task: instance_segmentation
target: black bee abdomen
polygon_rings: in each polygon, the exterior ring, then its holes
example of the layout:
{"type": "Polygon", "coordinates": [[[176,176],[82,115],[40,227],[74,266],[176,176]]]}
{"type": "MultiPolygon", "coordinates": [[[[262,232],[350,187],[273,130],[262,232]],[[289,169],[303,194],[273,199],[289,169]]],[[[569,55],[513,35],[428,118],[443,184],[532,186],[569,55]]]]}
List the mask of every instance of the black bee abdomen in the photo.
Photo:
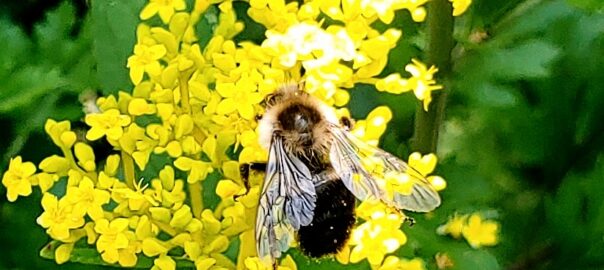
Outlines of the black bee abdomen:
{"type": "Polygon", "coordinates": [[[308,256],[317,258],[322,256],[339,252],[348,240],[353,226],[355,222],[355,197],[344,185],[339,179],[335,181],[330,181],[316,188],[317,196],[316,204],[312,223],[307,226],[302,226],[298,232],[298,239],[302,252],[308,256]]]}

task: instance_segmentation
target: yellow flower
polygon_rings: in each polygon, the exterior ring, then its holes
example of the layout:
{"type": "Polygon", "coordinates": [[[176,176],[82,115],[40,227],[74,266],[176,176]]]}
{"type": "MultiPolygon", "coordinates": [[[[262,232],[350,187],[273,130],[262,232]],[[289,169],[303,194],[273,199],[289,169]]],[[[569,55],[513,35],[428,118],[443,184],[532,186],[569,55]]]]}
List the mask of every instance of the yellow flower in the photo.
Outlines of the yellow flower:
{"type": "Polygon", "coordinates": [[[421,270],[425,269],[425,265],[423,261],[418,258],[410,259],[412,260],[403,259],[393,256],[388,256],[383,263],[377,270],[397,270],[401,269],[410,270],[421,270]]]}
{"type": "Polygon", "coordinates": [[[104,214],[102,206],[105,204],[109,203],[110,195],[106,190],[95,189],[94,184],[89,178],[86,177],[80,181],[78,186],[71,186],[67,187],[67,191],[65,197],[73,206],[73,210],[76,215],[80,215],[82,216],[87,213],[93,220],[97,220],[103,218],[104,214]]]}
{"type": "Polygon", "coordinates": [[[452,3],[453,7],[453,16],[459,16],[463,14],[465,12],[472,2],[472,0],[448,0],[452,3]]]}
{"type": "Polygon", "coordinates": [[[45,129],[46,133],[50,136],[53,142],[58,146],[65,149],[69,149],[74,144],[76,140],[76,136],[75,132],[71,131],[71,126],[69,121],[65,121],[57,122],[52,119],[48,119],[45,124],[45,129]]]}
{"type": "Polygon", "coordinates": [[[174,179],[174,170],[172,166],[166,165],[159,173],[159,179],[152,179],[151,185],[153,189],[153,193],[152,195],[154,199],[161,203],[162,206],[167,207],[171,207],[176,204],[182,204],[186,197],[186,195],[183,189],[184,185],[183,181],[179,179],[177,180],[174,179]]]}
{"type": "Polygon", "coordinates": [[[32,177],[37,169],[34,164],[30,162],[22,162],[22,158],[19,156],[16,157],[11,159],[8,170],[4,174],[2,180],[2,184],[6,187],[7,191],[7,198],[10,202],[14,202],[19,196],[27,196],[31,194],[32,190],[32,177]]]}
{"type": "Polygon", "coordinates": [[[156,76],[161,73],[161,66],[158,60],[163,57],[166,53],[166,47],[161,44],[149,46],[143,44],[135,45],[134,54],[128,58],[127,67],[130,68],[130,77],[133,83],[137,85],[143,80],[144,71],[151,75],[156,76]]]}
{"type": "Polygon", "coordinates": [[[158,13],[161,19],[164,23],[168,23],[173,15],[175,10],[183,10],[186,8],[186,4],[184,0],[149,0],[149,2],[143,9],[140,14],[140,18],[143,20],[146,20],[158,13]]]}
{"type": "Polygon", "coordinates": [[[124,186],[122,187],[112,189],[112,198],[120,204],[113,212],[118,212],[123,209],[127,208],[133,211],[138,211],[146,209],[150,206],[157,206],[158,202],[149,194],[144,194],[144,191],[148,186],[143,184],[144,179],[140,179],[134,186],[135,190],[129,188],[124,186]]]}
{"type": "MultiPolygon", "coordinates": [[[[260,258],[256,257],[249,257],[244,260],[245,269],[252,270],[268,270],[273,269],[272,266],[265,264],[260,258]]],[[[279,264],[275,269],[280,270],[297,270],[297,266],[295,262],[291,256],[289,254],[283,258],[279,264]]]]}
{"type": "Polygon", "coordinates": [[[185,171],[189,171],[187,181],[189,183],[194,183],[201,180],[205,179],[208,173],[213,171],[213,169],[210,165],[210,163],[198,160],[196,160],[186,157],[180,157],[174,162],[174,166],[179,169],[185,171]]]}
{"type": "Polygon", "coordinates": [[[391,253],[398,249],[401,245],[405,244],[407,239],[404,233],[399,229],[402,223],[400,216],[394,213],[388,214],[381,212],[377,212],[370,219],[353,230],[349,244],[355,246],[350,253],[350,263],[356,263],[366,258],[371,265],[380,265],[386,254],[391,253]]]}
{"type": "Polygon", "coordinates": [[[412,64],[408,64],[405,68],[406,71],[412,74],[412,77],[408,81],[409,86],[413,89],[415,95],[418,99],[423,101],[424,110],[428,111],[428,107],[432,99],[431,94],[432,91],[442,89],[442,85],[437,85],[433,77],[438,70],[435,66],[431,66],[429,69],[422,63],[416,59],[412,59],[412,64]]]}
{"type": "Polygon", "coordinates": [[[97,220],[94,229],[99,235],[96,245],[97,251],[100,253],[103,260],[109,263],[117,263],[120,259],[120,250],[128,248],[129,244],[129,240],[127,236],[128,226],[128,219],[122,218],[117,218],[110,222],[106,219],[97,220]]]}
{"type": "Polygon", "coordinates": [[[55,251],[55,260],[57,264],[62,264],[68,261],[71,255],[74,245],[74,243],[70,243],[66,244],[61,244],[55,251]]]}
{"type": "Polygon", "coordinates": [[[111,109],[99,114],[88,114],[85,118],[85,122],[92,128],[87,132],[86,137],[87,139],[93,141],[105,136],[109,139],[114,140],[118,140],[123,134],[123,127],[129,125],[131,120],[129,116],[125,115],[121,115],[117,109],[111,109]]]}
{"type": "Polygon", "coordinates": [[[78,165],[86,171],[90,172],[95,171],[96,167],[94,151],[93,151],[92,147],[84,143],[80,142],[79,142],[75,144],[74,151],[75,155],[78,160],[78,165]]]}
{"type": "MultiPolygon", "coordinates": [[[[440,191],[446,188],[446,181],[442,177],[434,175],[428,176],[434,169],[436,167],[437,159],[436,155],[432,154],[422,156],[419,152],[413,152],[409,157],[409,165],[427,179],[429,183],[433,186],[435,190],[440,191]]],[[[407,171],[412,175],[414,173],[407,171]]]]}
{"type": "Polygon", "coordinates": [[[492,246],[497,244],[498,240],[497,236],[499,229],[499,225],[497,222],[485,220],[478,214],[473,214],[469,217],[467,226],[464,226],[462,233],[464,237],[473,248],[478,248],[482,246],[492,246]]]}
{"type": "Polygon", "coordinates": [[[49,193],[44,193],[42,200],[42,205],[44,212],[37,219],[37,223],[42,227],[47,229],[46,232],[55,239],[60,240],[64,240],[70,237],[70,230],[84,226],[84,220],[83,216],[73,212],[73,206],[63,197],[60,201],[53,195],[49,193]]]}
{"type": "Polygon", "coordinates": [[[176,269],[176,263],[171,257],[166,255],[163,255],[158,258],[154,260],[154,266],[150,269],[155,270],[172,270],[176,269]]]}
{"type": "Polygon", "coordinates": [[[457,238],[461,237],[462,231],[464,227],[466,224],[468,216],[466,215],[461,215],[455,214],[446,224],[442,225],[437,228],[437,232],[438,234],[443,235],[448,234],[457,239],[457,238]]]}
{"type": "Polygon", "coordinates": [[[226,83],[217,85],[216,90],[224,99],[218,104],[217,113],[222,114],[228,114],[232,112],[237,111],[242,118],[250,120],[255,117],[254,108],[254,104],[258,104],[263,98],[256,90],[256,85],[248,76],[244,76],[234,84],[232,83],[226,83]]]}
{"type": "Polygon", "coordinates": [[[399,94],[408,91],[413,90],[416,97],[421,101],[423,101],[424,110],[428,111],[428,107],[432,99],[431,92],[437,90],[442,89],[442,85],[437,85],[434,79],[434,75],[438,70],[435,66],[431,66],[428,70],[427,66],[416,59],[412,59],[412,63],[406,65],[405,70],[413,76],[407,79],[403,79],[399,74],[395,73],[388,76],[386,78],[380,79],[376,82],[376,88],[380,91],[384,91],[395,94],[399,94]]]}

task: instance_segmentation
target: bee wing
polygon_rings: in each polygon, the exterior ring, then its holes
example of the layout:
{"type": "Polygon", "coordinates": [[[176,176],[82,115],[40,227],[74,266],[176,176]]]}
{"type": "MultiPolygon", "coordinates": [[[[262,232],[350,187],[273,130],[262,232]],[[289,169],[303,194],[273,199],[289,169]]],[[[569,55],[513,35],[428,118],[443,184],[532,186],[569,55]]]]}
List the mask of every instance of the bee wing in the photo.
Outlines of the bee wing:
{"type": "Polygon", "coordinates": [[[305,226],[311,223],[315,206],[316,196],[311,174],[309,169],[301,160],[285,151],[282,137],[275,134],[272,138],[265,178],[260,199],[256,221],[256,239],[258,255],[261,259],[268,256],[273,260],[280,256],[281,252],[287,250],[292,239],[293,230],[298,230],[301,226],[305,226]]]}
{"type": "Polygon", "coordinates": [[[331,125],[330,130],[333,136],[333,140],[330,151],[330,161],[335,171],[341,178],[345,185],[358,199],[363,200],[377,198],[396,208],[419,212],[428,212],[440,205],[440,197],[429,182],[418,172],[412,168],[406,163],[393,155],[358,139],[352,134],[335,125],[331,125]],[[389,173],[404,173],[408,175],[412,185],[410,193],[406,194],[395,192],[391,196],[387,196],[388,192],[385,190],[384,183],[389,173]],[[380,166],[369,168],[362,160],[371,159],[378,161],[380,166]]]}

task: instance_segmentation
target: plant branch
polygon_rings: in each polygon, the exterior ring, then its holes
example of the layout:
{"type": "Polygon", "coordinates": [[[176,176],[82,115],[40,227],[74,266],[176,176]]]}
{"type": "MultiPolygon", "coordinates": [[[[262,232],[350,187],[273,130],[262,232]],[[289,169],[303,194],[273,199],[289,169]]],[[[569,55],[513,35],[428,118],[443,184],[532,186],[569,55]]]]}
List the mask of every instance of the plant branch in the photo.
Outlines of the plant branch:
{"type": "Polygon", "coordinates": [[[422,153],[431,153],[436,151],[437,144],[440,126],[444,116],[448,88],[446,80],[451,70],[451,52],[454,46],[453,35],[453,20],[451,3],[447,0],[433,0],[428,3],[428,14],[427,23],[429,39],[428,49],[427,53],[429,65],[436,65],[439,69],[437,77],[445,86],[445,90],[433,93],[433,100],[428,112],[424,111],[422,104],[418,103],[416,110],[415,120],[414,135],[411,141],[411,147],[412,151],[418,151],[422,153]]]}

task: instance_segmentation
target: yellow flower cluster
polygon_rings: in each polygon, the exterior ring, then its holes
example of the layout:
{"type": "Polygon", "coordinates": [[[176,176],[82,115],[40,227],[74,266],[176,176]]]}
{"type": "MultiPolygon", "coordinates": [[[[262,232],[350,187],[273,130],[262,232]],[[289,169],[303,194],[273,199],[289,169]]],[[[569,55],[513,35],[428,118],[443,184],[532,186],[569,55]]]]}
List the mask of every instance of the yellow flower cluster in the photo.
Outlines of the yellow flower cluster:
{"type": "Polygon", "coordinates": [[[479,214],[475,213],[470,215],[454,215],[446,224],[442,225],[437,229],[437,233],[443,235],[447,234],[457,239],[463,236],[472,248],[479,248],[483,246],[492,246],[498,243],[499,224],[496,221],[486,220],[479,214]]]}
{"type": "MultiPolygon", "coordinates": [[[[402,213],[381,203],[373,201],[363,201],[356,210],[357,215],[365,221],[355,228],[352,233],[351,239],[345,248],[335,257],[338,261],[344,264],[349,263],[356,263],[366,258],[373,269],[424,269],[423,262],[419,259],[414,259],[410,262],[405,260],[399,260],[395,257],[390,256],[386,259],[386,255],[393,252],[406,243],[407,237],[400,229],[405,219],[402,213]]],[[[409,165],[413,167],[422,177],[426,177],[434,170],[437,160],[435,155],[431,154],[423,156],[418,153],[412,153],[409,158],[409,165]]],[[[437,191],[446,188],[446,182],[440,176],[428,176],[427,178],[437,191]]],[[[389,187],[388,190],[393,189],[402,193],[400,189],[405,189],[405,187],[389,187]]],[[[411,187],[410,181],[408,188],[411,187]]]]}
{"type": "MultiPolygon", "coordinates": [[[[255,256],[254,224],[262,176],[252,176],[248,185],[241,180],[239,164],[266,160],[268,154],[258,143],[256,116],[264,112],[260,102],[281,84],[290,80],[305,80],[306,90],[330,105],[341,107],[349,102],[348,89],[359,83],[374,83],[379,91],[399,93],[412,90],[427,110],[431,91],[440,89],[433,79],[436,67],[428,68],[416,59],[404,68],[412,77],[404,79],[397,73],[381,79],[375,77],[385,68],[389,53],[401,36],[401,29],[391,28],[381,33],[371,27],[374,21],[392,22],[396,10],[407,9],[416,22],[425,18],[424,0],[367,1],[363,0],[314,0],[286,3],[282,0],[250,0],[247,12],[252,19],[266,27],[266,39],[261,44],[245,41],[236,43],[233,39],[245,27],[237,18],[232,1],[215,1],[196,0],[190,8],[184,0],[150,0],[141,12],[136,42],[127,63],[134,88],[131,92],[121,92],[116,96],[100,97],[96,103],[98,110],[85,116],[85,123],[90,126],[84,139],[77,137],[69,122],[46,121],[45,130],[62,154],[48,157],[37,166],[18,157],[13,158],[2,179],[9,201],[32,194],[32,186],[38,186],[43,194],[42,205],[44,211],[37,220],[51,238],[61,243],[54,253],[57,264],[68,261],[77,241],[95,247],[104,262],[128,267],[136,265],[142,255],[153,259],[155,269],[175,269],[183,260],[199,269],[268,269],[255,256]],[[213,33],[205,47],[201,46],[195,28],[202,19],[213,22],[213,33]],[[114,153],[103,159],[97,158],[89,142],[98,140],[111,145],[114,153]],[[205,205],[204,189],[213,186],[220,200],[216,206],[205,205]],[[240,242],[237,258],[231,258],[224,254],[234,241],[240,242]],[[144,172],[156,172],[150,179],[139,178],[144,172]],[[207,183],[210,174],[219,178],[217,183],[207,183]],[[332,24],[320,19],[320,14],[328,16],[332,24]]],[[[406,260],[387,255],[406,243],[406,236],[400,229],[403,220],[401,214],[383,206],[363,203],[357,212],[365,222],[355,229],[350,243],[337,258],[344,263],[356,263],[366,258],[377,269],[424,269],[420,259],[406,260]]],[[[358,121],[353,131],[360,139],[376,145],[393,115],[387,107],[378,107],[364,120],[358,121]]],[[[409,164],[426,177],[435,168],[436,156],[412,154],[409,164]]],[[[290,256],[281,259],[279,269],[298,269],[290,256]]],[[[438,191],[447,185],[441,177],[428,177],[438,191]]],[[[350,114],[345,108],[336,110],[341,116],[350,114]]]]}

